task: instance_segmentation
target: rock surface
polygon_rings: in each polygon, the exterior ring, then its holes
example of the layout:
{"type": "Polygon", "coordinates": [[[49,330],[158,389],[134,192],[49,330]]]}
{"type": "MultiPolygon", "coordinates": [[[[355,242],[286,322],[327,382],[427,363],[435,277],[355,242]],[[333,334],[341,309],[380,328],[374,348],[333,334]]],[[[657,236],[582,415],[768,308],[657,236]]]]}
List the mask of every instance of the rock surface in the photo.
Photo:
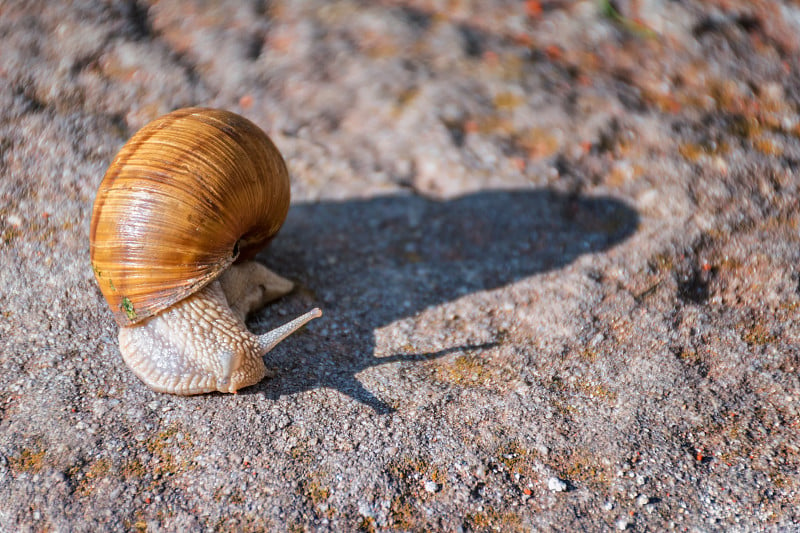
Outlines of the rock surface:
{"type": "Polygon", "coordinates": [[[800,525],[800,206],[800,4],[786,0],[445,1],[433,0],[221,2],[10,2],[0,7],[0,530],[361,530],[365,531],[786,530],[800,525]],[[250,318],[250,328],[260,332],[318,305],[326,314],[272,352],[278,375],[237,395],[169,396],[151,392],[121,363],[116,326],[94,282],[88,259],[88,229],[94,192],[115,152],[138,128],[162,113],[188,105],[220,106],[243,114],[267,130],[287,159],[293,181],[293,205],[285,227],[261,261],[299,283],[299,290],[250,318]]]}

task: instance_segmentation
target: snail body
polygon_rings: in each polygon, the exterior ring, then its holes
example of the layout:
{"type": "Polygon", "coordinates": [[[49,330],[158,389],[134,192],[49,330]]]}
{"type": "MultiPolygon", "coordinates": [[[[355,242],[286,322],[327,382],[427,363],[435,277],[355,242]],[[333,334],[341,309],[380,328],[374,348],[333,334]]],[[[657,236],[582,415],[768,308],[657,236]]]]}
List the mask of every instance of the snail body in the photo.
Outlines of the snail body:
{"type": "Polygon", "coordinates": [[[288,213],[290,196],[288,172],[280,153],[265,133],[249,120],[228,111],[189,107],[162,116],[141,129],[121,148],[100,184],[93,209],[90,234],[90,256],[96,280],[120,327],[120,350],[127,365],[154,390],[178,394],[195,394],[213,391],[231,392],[256,383],[268,375],[263,355],[292,332],[321,314],[318,308],[260,337],[249,332],[244,323],[246,314],[291,291],[294,284],[251,260],[278,232],[288,213]]]}

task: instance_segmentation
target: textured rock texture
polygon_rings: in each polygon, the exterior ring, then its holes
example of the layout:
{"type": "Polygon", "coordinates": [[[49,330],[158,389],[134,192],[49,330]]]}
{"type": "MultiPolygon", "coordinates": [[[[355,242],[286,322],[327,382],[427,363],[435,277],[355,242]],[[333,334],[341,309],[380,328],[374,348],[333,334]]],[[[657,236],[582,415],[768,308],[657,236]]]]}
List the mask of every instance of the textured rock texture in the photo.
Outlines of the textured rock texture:
{"type": "Polygon", "coordinates": [[[800,4],[795,0],[485,0],[50,2],[4,1],[0,12],[0,530],[270,530],[457,531],[575,530],[782,531],[800,527],[800,325],[800,4]],[[258,333],[318,305],[326,314],[272,352],[278,375],[237,395],[167,396],[147,390],[121,362],[112,316],[95,285],[88,259],[88,228],[94,192],[115,152],[138,128],[162,113],[188,104],[222,107],[244,114],[267,131],[285,155],[292,175],[293,205],[284,230],[259,260],[300,285],[295,292],[251,317],[249,326],[258,333]]]}

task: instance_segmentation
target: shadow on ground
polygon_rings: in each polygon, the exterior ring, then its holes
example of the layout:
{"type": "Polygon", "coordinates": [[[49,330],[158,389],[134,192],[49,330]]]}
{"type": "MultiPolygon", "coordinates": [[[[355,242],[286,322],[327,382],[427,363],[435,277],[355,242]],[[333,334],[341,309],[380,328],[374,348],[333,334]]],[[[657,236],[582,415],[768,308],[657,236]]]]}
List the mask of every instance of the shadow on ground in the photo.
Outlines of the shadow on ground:
{"type": "Polygon", "coordinates": [[[446,201],[435,201],[411,195],[293,205],[280,235],[262,258],[270,267],[287,276],[308,281],[309,288],[300,288],[300,298],[315,302],[325,314],[314,327],[324,338],[324,351],[315,350],[302,335],[275,352],[272,363],[281,369],[278,376],[250,390],[273,398],[317,387],[335,388],[382,413],[392,412],[388,405],[364,388],[355,376],[369,367],[392,362],[425,360],[490,345],[450,347],[437,352],[374,357],[374,331],[393,322],[477,291],[496,289],[530,276],[565,266],[583,254],[601,252],[629,237],[638,226],[638,214],[623,203],[612,198],[566,195],[548,190],[514,190],[506,191],[484,191],[446,201]]]}

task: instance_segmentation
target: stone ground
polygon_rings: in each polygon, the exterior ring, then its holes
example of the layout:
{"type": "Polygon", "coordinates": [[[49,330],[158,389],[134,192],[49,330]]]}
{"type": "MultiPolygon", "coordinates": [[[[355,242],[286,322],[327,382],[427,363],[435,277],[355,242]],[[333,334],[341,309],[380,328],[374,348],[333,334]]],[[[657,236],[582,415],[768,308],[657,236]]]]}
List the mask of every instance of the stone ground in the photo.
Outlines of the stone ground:
{"type": "Polygon", "coordinates": [[[800,3],[796,0],[540,0],[444,0],[189,2],[5,2],[0,10],[0,530],[271,530],[456,531],[578,530],[781,531],[800,529],[800,205],[800,3]],[[297,291],[252,317],[250,328],[260,332],[316,305],[326,314],[274,351],[278,376],[235,395],[171,396],[151,392],[123,365],[116,342],[117,327],[94,282],[88,256],[89,219],[95,190],[115,152],[138,128],[162,113],[188,105],[218,106],[242,113],[268,131],[287,158],[293,181],[293,207],[281,234],[260,260],[300,283],[297,291]]]}

